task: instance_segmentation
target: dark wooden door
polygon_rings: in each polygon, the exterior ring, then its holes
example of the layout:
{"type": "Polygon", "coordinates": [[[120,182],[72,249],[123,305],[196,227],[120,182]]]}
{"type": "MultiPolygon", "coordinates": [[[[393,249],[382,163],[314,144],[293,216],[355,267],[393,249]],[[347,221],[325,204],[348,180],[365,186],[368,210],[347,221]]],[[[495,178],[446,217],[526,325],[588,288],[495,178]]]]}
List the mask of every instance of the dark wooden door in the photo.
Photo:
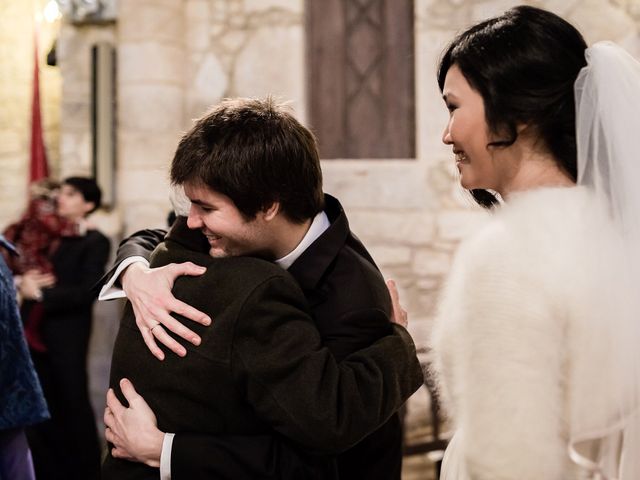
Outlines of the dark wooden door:
{"type": "Polygon", "coordinates": [[[308,87],[311,126],[318,137],[322,158],[415,158],[414,33],[413,0],[306,0],[306,13],[308,57],[309,69],[308,87]]]}

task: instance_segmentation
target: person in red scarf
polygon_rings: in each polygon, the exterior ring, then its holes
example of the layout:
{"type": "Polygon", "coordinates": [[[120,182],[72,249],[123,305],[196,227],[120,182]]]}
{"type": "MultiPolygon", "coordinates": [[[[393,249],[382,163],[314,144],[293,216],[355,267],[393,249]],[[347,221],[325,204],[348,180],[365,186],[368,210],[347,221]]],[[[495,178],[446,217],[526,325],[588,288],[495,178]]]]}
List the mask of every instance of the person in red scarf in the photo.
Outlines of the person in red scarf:
{"type": "MultiPolygon", "coordinates": [[[[29,202],[25,211],[20,219],[7,227],[3,234],[6,239],[16,246],[19,256],[9,255],[7,250],[1,249],[7,263],[18,283],[22,280],[24,274],[28,274],[38,288],[45,288],[55,284],[55,278],[52,264],[49,259],[59,246],[62,237],[72,237],[79,236],[82,229],[79,222],[69,220],[57,214],[55,197],[59,189],[59,183],[48,179],[44,179],[31,184],[29,202]]],[[[46,351],[40,332],[43,312],[41,303],[37,303],[30,311],[29,317],[25,319],[25,335],[30,348],[40,352],[46,351]]]]}

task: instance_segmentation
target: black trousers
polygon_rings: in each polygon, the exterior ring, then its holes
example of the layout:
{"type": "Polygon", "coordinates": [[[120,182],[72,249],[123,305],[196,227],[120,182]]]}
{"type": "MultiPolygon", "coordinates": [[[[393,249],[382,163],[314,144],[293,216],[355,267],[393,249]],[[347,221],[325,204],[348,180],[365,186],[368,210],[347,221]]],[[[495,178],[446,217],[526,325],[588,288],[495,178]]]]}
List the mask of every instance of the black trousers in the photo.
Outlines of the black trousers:
{"type": "Polygon", "coordinates": [[[72,332],[66,328],[72,325],[59,325],[54,338],[49,337],[46,353],[31,352],[35,368],[39,377],[51,415],[51,419],[28,429],[27,435],[32,452],[35,470],[38,480],[91,480],[99,478],[100,464],[100,445],[98,437],[95,416],[90,402],[86,364],[90,332],[90,324],[76,324],[72,332]]]}

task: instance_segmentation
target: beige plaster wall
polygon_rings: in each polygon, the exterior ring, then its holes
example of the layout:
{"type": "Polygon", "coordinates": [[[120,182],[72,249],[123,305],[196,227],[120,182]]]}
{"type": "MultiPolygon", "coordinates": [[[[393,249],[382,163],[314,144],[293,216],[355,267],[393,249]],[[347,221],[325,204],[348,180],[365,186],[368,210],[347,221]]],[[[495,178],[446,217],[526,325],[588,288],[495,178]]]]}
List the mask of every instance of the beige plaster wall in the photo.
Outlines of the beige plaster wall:
{"type": "MultiPolygon", "coordinates": [[[[18,217],[25,205],[29,166],[31,115],[34,56],[34,31],[37,15],[43,10],[46,0],[0,0],[0,172],[0,228],[4,228],[8,223],[18,217]]],[[[42,119],[50,169],[55,175],[59,167],[59,145],[61,78],[58,68],[46,66],[46,55],[50,48],[54,37],[56,26],[39,20],[40,27],[39,44],[40,90],[42,119]]]]}
{"type": "MultiPolygon", "coordinates": [[[[166,169],[181,133],[212,104],[227,96],[259,96],[270,93],[290,102],[302,121],[307,120],[303,0],[121,0],[118,24],[105,27],[63,25],[60,33],[59,68],[48,73],[45,112],[48,143],[58,174],[90,173],[90,128],[89,53],[91,45],[99,40],[112,41],[118,50],[118,134],[117,209],[102,218],[105,229],[116,236],[149,226],[163,226],[169,206],[166,169]],[[59,104],[62,123],[58,130],[54,112],[59,104]],[[60,71],[62,79],[62,98],[51,93],[60,88],[60,71]]],[[[463,27],[522,2],[507,0],[415,0],[415,26],[417,157],[412,160],[323,160],[326,191],[341,198],[356,233],[367,243],[385,275],[399,280],[403,303],[411,313],[411,329],[420,343],[426,339],[440,288],[458,242],[482,222],[485,215],[458,189],[450,150],[439,141],[447,117],[435,80],[436,61],[447,42],[463,27]]],[[[4,167],[0,185],[0,221],[16,215],[23,202],[28,123],[28,98],[30,41],[24,34],[30,13],[25,3],[0,0],[0,64],[8,75],[2,75],[0,96],[6,106],[0,113],[0,166],[4,167]]],[[[638,55],[639,50],[640,0],[533,0],[528,3],[553,10],[578,25],[590,43],[605,38],[616,40],[638,55]]]]}

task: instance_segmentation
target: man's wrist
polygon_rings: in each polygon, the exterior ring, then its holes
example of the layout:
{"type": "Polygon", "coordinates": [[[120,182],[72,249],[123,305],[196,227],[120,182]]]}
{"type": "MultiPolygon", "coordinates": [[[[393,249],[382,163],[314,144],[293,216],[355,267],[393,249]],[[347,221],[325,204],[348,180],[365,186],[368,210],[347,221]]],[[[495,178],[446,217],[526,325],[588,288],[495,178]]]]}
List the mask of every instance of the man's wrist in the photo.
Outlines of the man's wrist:
{"type": "Polygon", "coordinates": [[[126,298],[126,294],[122,288],[121,280],[121,276],[124,270],[134,263],[140,263],[146,267],[150,266],[148,260],[141,256],[133,256],[125,259],[117,265],[115,271],[103,286],[99,293],[98,300],[103,301],[122,298],[126,298]]]}
{"type": "Polygon", "coordinates": [[[133,262],[124,269],[121,273],[119,278],[122,288],[127,295],[128,291],[129,281],[131,279],[137,269],[142,270],[146,268],[146,265],[142,262],[133,262]]]}
{"type": "Polygon", "coordinates": [[[156,468],[160,467],[163,445],[165,434],[159,430],[155,433],[149,438],[148,437],[147,445],[149,449],[143,459],[145,464],[151,467],[156,468]]]}

